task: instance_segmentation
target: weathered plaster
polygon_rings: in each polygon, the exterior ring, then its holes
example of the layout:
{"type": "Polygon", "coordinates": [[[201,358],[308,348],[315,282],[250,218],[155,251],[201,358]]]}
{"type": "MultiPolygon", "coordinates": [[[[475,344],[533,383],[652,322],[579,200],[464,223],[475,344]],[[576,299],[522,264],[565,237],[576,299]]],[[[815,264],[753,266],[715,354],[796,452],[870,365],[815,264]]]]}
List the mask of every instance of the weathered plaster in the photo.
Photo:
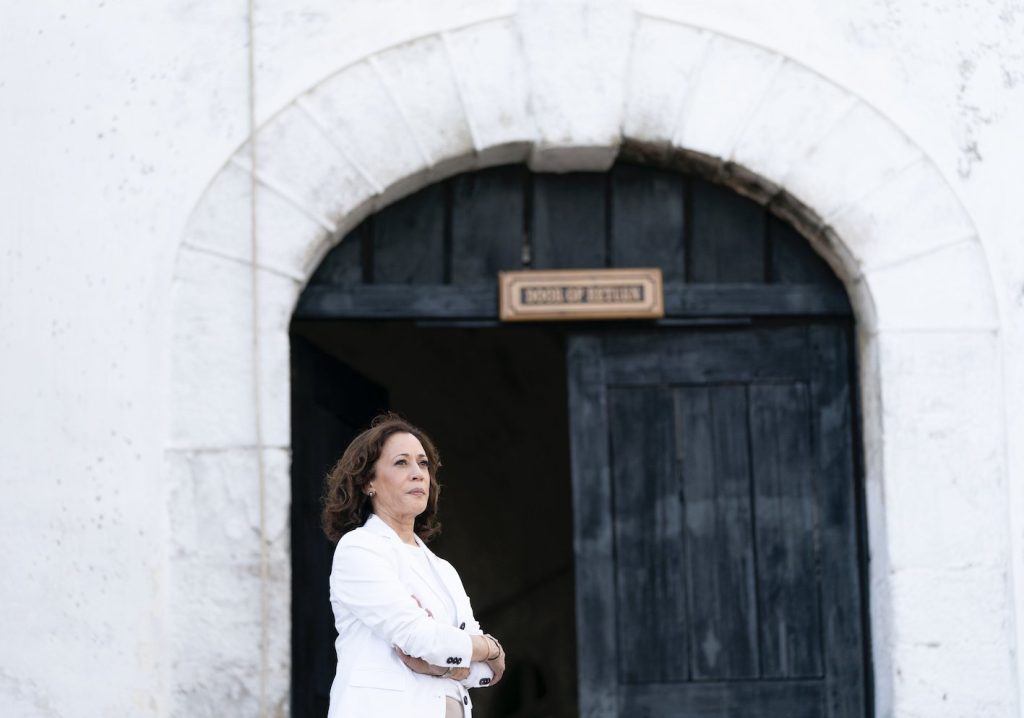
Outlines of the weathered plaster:
{"type": "Polygon", "coordinates": [[[536,168],[600,167],[622,150],[681,163],[695,159],[678,148],[724,154],[696,159],[793,220],[845,279],[859,318],[878,715],[1016,716],[1010,653],[1024,641],[1024,620],[1013,625],[1009,587],[1019,616],[1024,607],[1024,203],[1016,201],[1024,152],[1024,51],[1020,0],[987,3],[670,0],[518,2],[511,0],[327,0],[208,3],[160,0],[148,3],[20,3],[0,21],[0,398],[0,542],[5,558],[0,625],[0,715],[246,715],[281,712],[287,690],[287,547],[278,530],[287,501],[287,316],[311,269],[332,243],[371,210],[459,168],[530,159],[536,168]],[[422,118],[410,53],[423,53],[433,68],[424,79],[443,99],[422,118]],[[255,185],[249,173],[250,96],[259,126],[255,185]],[[262,410],[259,441],[253,419],[257,393],[262,410]],[[287,156],[286,147],[300,152],[311,173],[287,156]],[[748,110],[745,122],[735,122],[734,101],[748,110]],[[714,76],[736,84],[715,92],[714,76]]]}

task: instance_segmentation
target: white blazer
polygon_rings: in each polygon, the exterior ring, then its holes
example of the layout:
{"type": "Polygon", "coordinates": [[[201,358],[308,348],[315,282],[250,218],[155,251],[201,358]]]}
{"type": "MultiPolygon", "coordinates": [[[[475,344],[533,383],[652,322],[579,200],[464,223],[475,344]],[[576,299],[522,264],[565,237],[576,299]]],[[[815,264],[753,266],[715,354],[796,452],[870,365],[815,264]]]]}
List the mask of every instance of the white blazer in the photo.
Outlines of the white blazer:
{"type": "Polygon", "coordinates": [[[330,595],[338,637],[336,643],[338,666],[331,690],[328,718],[444,718],[445,696],[443,680],[413,672],[396,656],[395,647],[437,666],[471,667],[470,675],[460,683],[466,718],[471,718],[472,703],[465,688],[489,685],[494,674],[484,662],[471,663],[472,644],[469,635],[482,633],[458,573],[449,563],[433,554],[417,536],[416,541],[426,553],[428,560],[450,595],[456,610],[456,625],[448,625],[428,615],[414,597],[421,582],[415,562],[410,560],[399,536],[381,519],[372,514],[364,525],[343,535],[335,550],[330,581],[330,595]]]}

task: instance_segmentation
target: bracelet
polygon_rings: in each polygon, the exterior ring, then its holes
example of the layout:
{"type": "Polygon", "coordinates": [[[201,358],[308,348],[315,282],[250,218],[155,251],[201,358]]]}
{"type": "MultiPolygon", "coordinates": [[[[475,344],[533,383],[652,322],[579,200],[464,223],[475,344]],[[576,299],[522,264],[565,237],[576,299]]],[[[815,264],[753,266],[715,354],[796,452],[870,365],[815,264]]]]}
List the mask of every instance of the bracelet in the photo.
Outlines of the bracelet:
{"type": "Polygon", "coordinates": [[[484,637],[488,640],[494,645],[495,651],[495,655],[491,656],[489,655],[485,660],[490,662],[499,658],[501,654],[501,646],[495,638],[489,634],[484,634],[484,637]]]}
{"type": "Polygon", "coordinates": [[[435,674],[436,677],[443,678],[447,678],[454,671],[454,667],[448,667],[443,673],[439,674],[435,674]]]}

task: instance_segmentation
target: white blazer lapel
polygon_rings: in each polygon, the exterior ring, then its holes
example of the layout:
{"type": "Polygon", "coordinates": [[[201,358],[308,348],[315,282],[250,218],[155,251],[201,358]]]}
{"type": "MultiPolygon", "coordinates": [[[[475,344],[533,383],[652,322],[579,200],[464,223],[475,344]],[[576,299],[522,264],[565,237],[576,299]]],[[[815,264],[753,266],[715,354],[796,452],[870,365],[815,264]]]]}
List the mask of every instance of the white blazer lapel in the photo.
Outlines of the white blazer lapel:
{"type": "MultiPolygon", "coordinates": [[[[420,562],[413,560],[408,560],[407,553],[403,551],[403,559],[407,567],[423,582],[428,586],[434,585],[436,580],[433,576],[424,573],[424,567],[420,562]]],[[[417,544],[419,545],[420,549],[426,552],[428,558],[428,562],[437,570],[432,561],[433,556],[418,537],[416,537],[417,544]]]]}
{"type": "Polygon", "coordinates": [[[428,586],[434,585],[439,581],[447,593],[456,612],[454,625],[461,628],[466,625],[468,609],[467,605],[468,601],[460,580],[448,564],[437,557],[418,536],[414,537],[417,544],[425,553],[434,576],[425,576],[419,562],[409,560],[407,553],[403,548],[401,539],[392,528],[375,514],[371,514],[364,527],[390,540],[398,557],[402,581],[414,592],[414,587],[409,584],[413,575],[416,581],[423,582],[428,586]]]}
{"type": "Polygon", "coordinates": [[[454,623],[457,627],[464,629],[466,624],[467,600],[461,582],[450,565],[440,559],[417,537],[417,542],[426,553],[429,562],[437,577],[447,593],[455,610],[454,623]]]}
{"type": "Polygon", "coordinates": [[[387,539],[398,562],[400,580],[414,593],[411,583],[412,578],[411,574],[415,572],[416,580],[423,581],[421,572],[415,570],[415,562],[409,561],[399,536],[390,526],[375,514],[371,514],[365,523],[363,527],[382,537],[387,539]]]}

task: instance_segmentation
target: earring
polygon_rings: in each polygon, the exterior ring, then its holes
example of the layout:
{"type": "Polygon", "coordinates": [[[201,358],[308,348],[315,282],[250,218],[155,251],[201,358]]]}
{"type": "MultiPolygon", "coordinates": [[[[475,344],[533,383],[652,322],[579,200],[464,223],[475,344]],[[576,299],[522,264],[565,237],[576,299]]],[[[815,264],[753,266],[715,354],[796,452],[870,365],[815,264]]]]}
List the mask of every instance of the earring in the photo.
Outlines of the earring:
{"type": "Polygon", "coordinates": [[[367,492],[367,496],[372,498],[373,497],[374,497],[376,493],[375,491],[371,489],[371,490],[367,492]]]}

